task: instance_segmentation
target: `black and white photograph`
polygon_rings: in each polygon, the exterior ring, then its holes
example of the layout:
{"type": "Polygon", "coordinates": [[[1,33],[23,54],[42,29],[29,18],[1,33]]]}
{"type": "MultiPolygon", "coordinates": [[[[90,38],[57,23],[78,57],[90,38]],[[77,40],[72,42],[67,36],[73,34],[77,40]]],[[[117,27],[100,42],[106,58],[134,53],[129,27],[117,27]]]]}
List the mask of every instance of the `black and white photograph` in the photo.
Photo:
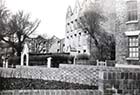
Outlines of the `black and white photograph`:
{"type": "Polygon", "coordinates": [[[0,0],[0,95],[140,95],[140,0],[0,0]]]}

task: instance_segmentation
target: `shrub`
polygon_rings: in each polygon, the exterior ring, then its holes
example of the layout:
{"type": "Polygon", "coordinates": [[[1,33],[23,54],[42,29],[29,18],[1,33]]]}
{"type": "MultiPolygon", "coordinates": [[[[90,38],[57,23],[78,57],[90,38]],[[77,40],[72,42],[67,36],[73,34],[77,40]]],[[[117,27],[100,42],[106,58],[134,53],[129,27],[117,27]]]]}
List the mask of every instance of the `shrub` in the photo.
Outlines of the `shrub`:
{"type": "Polygon", "coordinates": [[[77,60],[89,60],[89,55],[85,54],[81,54],[77,55],[77,60]]]}
{"type": "Polygon", "coordinates": [[[22,89],[23,90],[29,89],[27,90],[32,89],[64,89],[62,90],[67,89],[93,89],[91,90],[96,89],[98,89],[97,86],[86,85],[82,84],[75,83],[71,83],[59,81],[47,80],[38,79],[34,79],[18,78],[4,78],[0,77],[0,91],[3,90],[13,90],[18,89],[16,90],[20,89],[18,90],[22,89]]]}

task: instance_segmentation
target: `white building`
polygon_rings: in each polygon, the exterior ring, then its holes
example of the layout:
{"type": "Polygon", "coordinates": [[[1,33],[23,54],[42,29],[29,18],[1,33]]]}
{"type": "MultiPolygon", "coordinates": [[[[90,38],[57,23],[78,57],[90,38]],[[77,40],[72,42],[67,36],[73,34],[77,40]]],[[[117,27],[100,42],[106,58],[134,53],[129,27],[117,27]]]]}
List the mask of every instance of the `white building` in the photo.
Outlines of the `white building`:
{"type": "Polygon", "coordinates": [[[88,54],[90,54],[89,47],[89,36],[87,35],[87,31],[85,30],[86,26],[81,24],[81,19],[83,19],[84,18],[83,13],[90,4],[92,2],[89,0],[85,0],[81,3],[80,4],[78,0],[77,0],[75,6],[73,10],[72,10],[70,6],[68,7],[66,17],[66,29],[65,44],[65,52],[70,52],[71,55],[86,54],[90,55],[88,54]]]}

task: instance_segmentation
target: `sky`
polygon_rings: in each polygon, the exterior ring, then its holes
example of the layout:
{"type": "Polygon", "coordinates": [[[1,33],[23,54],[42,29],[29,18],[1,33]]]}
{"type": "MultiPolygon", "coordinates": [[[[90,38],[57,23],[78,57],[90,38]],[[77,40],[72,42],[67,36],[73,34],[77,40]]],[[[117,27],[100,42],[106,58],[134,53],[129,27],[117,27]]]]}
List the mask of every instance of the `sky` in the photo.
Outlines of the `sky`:
{"type": "Polygon", "coordinates": [[[76,0],[5,0],[6,7],[13,13],[18,12],[16,11],[22,10],[26,13],[30,13],[31,15],[31,19],[33,20],[37,19],[41,20],[41,22],[35,33],[35,34],[39,34],[41,35],[46,34],[44,35],[52,36],[54,35],[60,38],[64,38],[65,34],[65,27],[66,15],[67,9],[69,5],[73,8],[75,4],[76,0]]]}

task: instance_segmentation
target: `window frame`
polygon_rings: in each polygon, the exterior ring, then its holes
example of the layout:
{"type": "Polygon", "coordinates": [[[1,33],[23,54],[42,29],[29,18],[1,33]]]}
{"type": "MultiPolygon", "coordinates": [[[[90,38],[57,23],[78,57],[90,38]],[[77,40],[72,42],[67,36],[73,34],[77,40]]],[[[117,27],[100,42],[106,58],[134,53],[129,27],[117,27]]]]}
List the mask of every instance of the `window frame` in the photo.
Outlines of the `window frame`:
{"type": "Polygon", "coordinates": [[[129,37],[128,38],[128,49],[129,55],[128,53],[129,58],[139,58],[139,40],[138,36],[131,36],[129,37]]]}
{"type": "Polygon", "coordinates": [[[127,8],[127,21],[137,21],[138,19],[138,13],[137,0],[130,0],[126,2],[127,8]]]}

